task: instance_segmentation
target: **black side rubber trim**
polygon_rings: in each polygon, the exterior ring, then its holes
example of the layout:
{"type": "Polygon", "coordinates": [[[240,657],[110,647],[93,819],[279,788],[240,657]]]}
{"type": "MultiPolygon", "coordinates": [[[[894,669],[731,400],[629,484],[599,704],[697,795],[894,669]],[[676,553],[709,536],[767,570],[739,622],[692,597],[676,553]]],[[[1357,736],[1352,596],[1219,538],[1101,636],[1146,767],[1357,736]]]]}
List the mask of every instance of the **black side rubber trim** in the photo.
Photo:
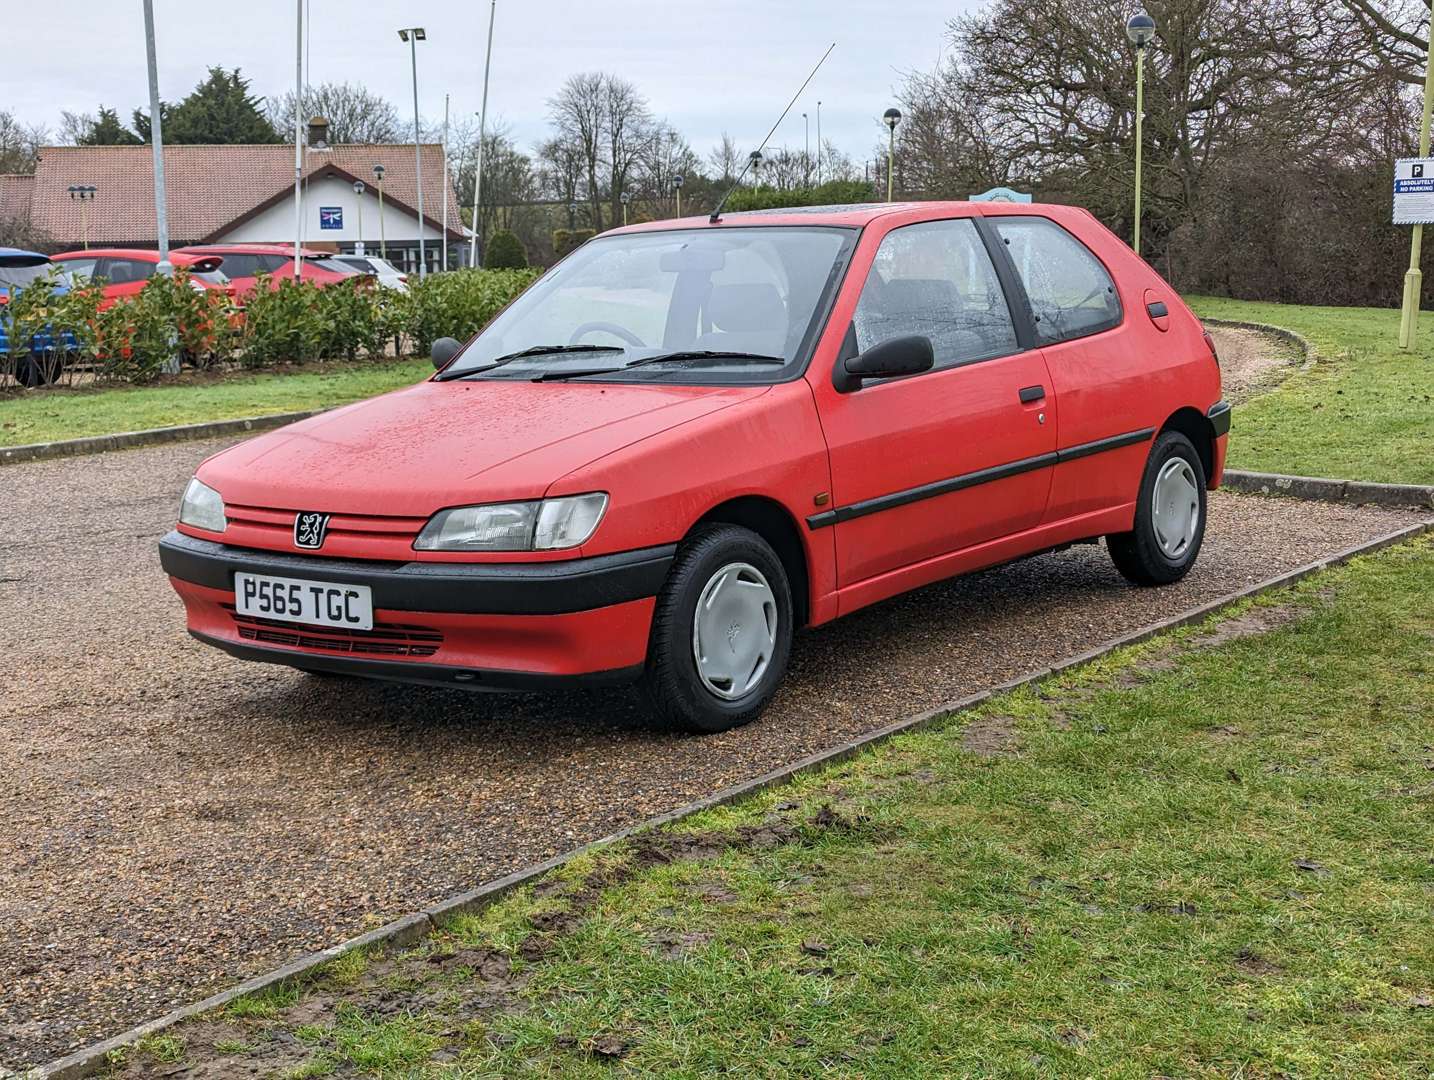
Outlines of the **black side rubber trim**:
{"type": "Polygon", "coordinates": [[[826,511],[806,518],[809,529],[814,530],[928,499],[1104,452],[1149,441],[1155,433],[1155,428],[1147,428],[957,476],[826,511]]]}
{"type": "Polygon", "coordinates": [[[1222,400],[1213,405],[1207,413],[1207,418],[1211,424],[1215,437],[1226,435],[1230,431],[1232,416],[1232,407],[1229,402],[1222,400]]]}
{"type": "Polygon", "coordinates": [[[550,615],[569,614],[655,596],[662,586],[676,552],[676,544],[595,557],[547,563],[399,563],[336,559],[232,547],[171,532],[158,544],[163,571],[176,579],[231,592],[236,571],[369,586],[376,608],[399,611],[507,615],[550,615]]]}
{"type": "Polygon", "coordinates": [[[1155,435],[1156,429],[1152,427],[1118,435],[1063,449],[1057,452],[1058,462],[1062,463],[1079,459],[1097,454],[1147,442],[1155,435]]]}
{"type": "Polygon", "coordinates": [[[421,685],[429,685],[477,691],[536,692],[617,686],[631,683],[641,676],[644,665],[573,675],[560,675],[488,669],[476,669],[424,663],[362,659],[346,656],[330,656],[284,649],[259,647],[225,640],[191,630],[190,634],[197,640],[243,660],[280,664],[306,670],[421,685]]]}

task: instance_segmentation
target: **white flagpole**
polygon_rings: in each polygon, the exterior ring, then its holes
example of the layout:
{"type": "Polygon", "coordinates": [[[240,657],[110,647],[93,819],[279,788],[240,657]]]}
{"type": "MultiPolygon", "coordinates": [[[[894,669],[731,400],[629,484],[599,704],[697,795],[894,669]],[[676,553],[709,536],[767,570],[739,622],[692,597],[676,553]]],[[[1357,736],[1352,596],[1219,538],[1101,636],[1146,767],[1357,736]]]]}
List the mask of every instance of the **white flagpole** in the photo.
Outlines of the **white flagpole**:
{"type": "Polygon", "coordinates": [[[473,207],[472,234],[470,244],[470,266],[478,267],[478,235],[480,224],[481,188],[486,130],[486,116],[494,25],[496,14],[496,0],[491,0],[490,17],[485,64],[484,81],[480,119],[480,126],[475,175],[473,207]]]}
{"type": "Polygon", "coordinates": [[[449,109],[450,94],[445,93],[445,104],[442,145],[443,168],[442,173],[442,206],[441,219],[443,235],[442,244],[442,271],[448,270],[449,247],[448,232],[448,193],[449,109]]]}
{"type": "Polygon", "coordinates": [[[295,177],[294,186],[296,207],[294,253],[294,277],[297,282],[301,277],[301,249],[303,226],[302,186],[303,152],[302,111],[304,97],[304,42],[303,35],[304,13],[304,0],[296,0],[296,78],[294,116],[295,154],[295,177]]]}

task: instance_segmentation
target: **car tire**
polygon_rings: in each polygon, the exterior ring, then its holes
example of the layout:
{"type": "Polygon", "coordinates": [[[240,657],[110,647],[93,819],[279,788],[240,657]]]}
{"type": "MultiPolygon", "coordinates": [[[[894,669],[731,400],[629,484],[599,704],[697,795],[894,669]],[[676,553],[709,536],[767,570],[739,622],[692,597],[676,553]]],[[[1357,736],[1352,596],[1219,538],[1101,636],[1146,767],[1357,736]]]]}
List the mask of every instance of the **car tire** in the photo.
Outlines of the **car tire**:
{"type": "Polygon", "coordinates": [[[752,721],[770,701],[787,669],[793,632],[793,605],[788,578],[781,562],[769,544],[756,533],[735,525],[713,525],[699,530],[682,543],[655,606],[646,668],[638,689],[653,714],[668,727],[706,735],[734,728],[752,721]]]}
{"type": "Polygon", "coordinates": [[[1203,542],[1207,505],[1206,474],[1198,452],[1187,436],[1177,431],[1167,431],[1158,436],[1147,462],[1138,494],[1133,531],[1107,536],[1107,546],[1117,570],[1128,580],[1137,585],[1148,586],[1171,584],[1183,578],[1196,561],[1203,542]]]}

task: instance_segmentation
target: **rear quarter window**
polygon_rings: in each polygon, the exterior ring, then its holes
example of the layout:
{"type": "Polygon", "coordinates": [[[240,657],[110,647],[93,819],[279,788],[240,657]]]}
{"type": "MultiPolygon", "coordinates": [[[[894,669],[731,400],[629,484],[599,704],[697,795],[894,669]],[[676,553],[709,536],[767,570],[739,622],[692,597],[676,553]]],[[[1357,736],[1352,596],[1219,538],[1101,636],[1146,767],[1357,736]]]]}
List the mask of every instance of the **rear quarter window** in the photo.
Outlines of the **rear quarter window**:
{"type": "Polygon", "coordinates": [[[1048,345],[1097,334],[1120,325],[1124,314],[1113,279],[1098,258],[1071,233],[1047,217],[994,218],[994,224],[1009,253],[1030,302],[1039,344],[1048,345]]]}

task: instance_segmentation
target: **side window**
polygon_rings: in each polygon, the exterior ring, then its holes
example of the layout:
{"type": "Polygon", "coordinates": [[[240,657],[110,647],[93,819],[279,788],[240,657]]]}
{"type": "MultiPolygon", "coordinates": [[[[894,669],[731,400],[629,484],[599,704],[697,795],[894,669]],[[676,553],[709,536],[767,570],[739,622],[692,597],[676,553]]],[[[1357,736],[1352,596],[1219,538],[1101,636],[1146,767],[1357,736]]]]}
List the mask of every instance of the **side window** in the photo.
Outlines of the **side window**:
{"type": "Polygon", "coordinates": [[[146,281],[155,271],[155,265],[131,259],[111,258],[107,260],[106,273],[109,285],[122,285],[146,281]]]}
{"type": "Polygon", "coordinates": [[[251,277],[260,272],[256,256],[244,253],[223,254],[223,261],[221,268],[227,276],[232,279],[238,277],[251,277]]]}
{"type": "Polygon", "coordinates": [[[894,230],[882,241],[853,317],[857,346],[863,351],[883,341],[903,335],[924,335],[932,341],[937,369],[1015,353],[1019,348],[1009,307],[988,254],[972,220],[964,219],[919,223],[894,230]]]}
{"type": "Polygon", "coordinates": [[[94,258],[65,259],[60,265],[74,278],[91,278],[95,276],[98,259],[94,258]]]}
{"type": "Polygon", "coordinates": [[[286,266],[290,266],[292,273],[291,261],[288,257],[274,254],[264,254],[257,257],[258,267],[265,273],[273,274],[286,266]]]}
{"type": "Polygon", "coordinates": [[[1123,316],[1118,293],[1105,267],[1081,242],[1054,221],[1039,217],[994,218],[995,227],[1005,243],[1028,295],[1036,322],[1037,340],[1042,344],[1053,344],[1105,331],[1119,325],[1123,316]]]}

